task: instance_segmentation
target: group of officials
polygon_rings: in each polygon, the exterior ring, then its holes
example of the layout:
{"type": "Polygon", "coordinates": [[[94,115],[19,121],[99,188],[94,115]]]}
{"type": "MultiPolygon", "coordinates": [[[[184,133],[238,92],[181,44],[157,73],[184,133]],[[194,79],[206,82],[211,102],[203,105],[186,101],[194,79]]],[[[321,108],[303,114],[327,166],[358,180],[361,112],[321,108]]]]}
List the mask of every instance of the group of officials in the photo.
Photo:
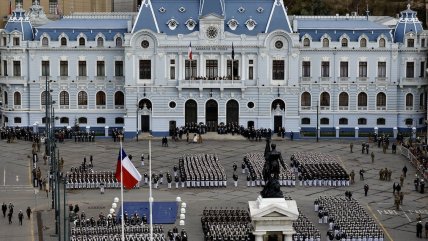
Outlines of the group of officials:
{"type": "Polygon", "coordinates": [[[365,210],[355,199],[347,197],[332,197],[323,196],[315,200],[314,205],[314,210],[318,213],[319,223],[328,224],[327,240],[351,240],[384,241],[384,234],[373,219],[369,216],[365,210]]]}

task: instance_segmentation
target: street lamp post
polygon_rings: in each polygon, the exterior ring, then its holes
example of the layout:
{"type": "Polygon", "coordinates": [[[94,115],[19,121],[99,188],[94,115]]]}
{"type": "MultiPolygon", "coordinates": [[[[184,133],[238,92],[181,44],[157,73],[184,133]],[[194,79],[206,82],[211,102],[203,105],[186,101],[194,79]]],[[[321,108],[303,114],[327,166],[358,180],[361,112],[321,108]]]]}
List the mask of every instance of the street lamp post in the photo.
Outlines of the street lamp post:
{"type": "Polygon", "coordinates": [[[137,101],[136,108],[136,141],[138,142],[139,129],[138,128],[138,120],[139,106],[137,101]]]}
{"type": "Polygon", "coordinates": [[[316,141],[319,142],[319,100],[317,103],[316,109],[317,107],[317,119],[316,134],[316,141]]]}

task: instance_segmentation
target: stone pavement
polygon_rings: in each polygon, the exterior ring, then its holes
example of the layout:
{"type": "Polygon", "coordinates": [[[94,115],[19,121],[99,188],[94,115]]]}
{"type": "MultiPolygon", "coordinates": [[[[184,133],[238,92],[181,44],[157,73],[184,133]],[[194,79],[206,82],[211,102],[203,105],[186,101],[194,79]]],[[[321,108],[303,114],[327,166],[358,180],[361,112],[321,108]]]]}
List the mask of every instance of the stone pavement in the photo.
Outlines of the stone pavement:
{"type": "MultiPolygon", "coordinates": [[[[386,240],[401,241],[417,240],[415,233],[415,219],[420,212],[424,222],[428,220],[428,195],[413,192],[414,168],[400,154],[385,154],[372,144],[370,150],[375,152],[375,163],[371,163],[370,155],[361,154],[361,144],[364,140],[343,139],[339,140],[327,140],[321,139],[318,143],[314,140],[297,140],[293,141],[274,138],[274,142],[288,164],[291,154],[297,151],[309,151],[337,154],[348,171],[352,170],[356,172],[356,184],[349,187],[282,187],[283,192],[296,200],[301,211],[320,229],[323,241],[328,226],[316,224],[316,215],[313,211],[313,200],[321,195],[343,196],[346,190],[352,191],[354,196],[386,231],[386,240]],[[407,164],[409,170],[402,190],[405,192],[404,203],[400,211],[393,211],[392,183],[399,182],[402,168],[407,164]],[[393,169],[392,182],[379,181],[379,170],[386,167],[393,169]],[[364,197],[363,187],[366,182],[370,186],[369,197],[364,197]],[[358,172],[362,168],[366,170],[364,182],[359,180],[358,172]],[[350,153],[348,144],[354,141],[354,153],[350,153]]],[[[231,139],[230,135],[220,136],[213,135],[211,139],[207,134],[202,144],[188,144],[184,141],[175,142],[169,141],[169,147],[161,147],[161,139],[155,138],[152,142],[152,163],[154,172],[172,172],[173,165],[177,165],[179,156],[190,153],[216,153],[228,173],[228,188],[190,188],[168,189],[165,183],[153,191],[154,201],[173,201],[179,195],[187,204],[186,223],[185,228],[189,234],[190,240],[203,240],[200,217],[204,207],[234,207],[247,208],[249,200],[256,200],[261,187],[246,187],[246,176],[240,172],[241,161],[246,153],[264,151],[265,142],[251,142],[247,140],[224,140],[231,139]],[[239,181],[238,187],[232,187],[232,168],[234,161],[238,165],[239,181]]],[[[31,143],[20,141],[10,144],[0,141],[0,202],[14,202],[16,213],[21,209],[24,211],[28,205],[41,211],[43,222],[43,241],[58,240],[55,236],[54,213],[51,209],[51,197],[47,198],[45,192],[40,192],[35,195],[30,180],[30,159],[26,156],[31,155],[31,143]]],[[[116,165],[119,143],[115,143],[110,139],[99,139],[94,143],[77,143],[68,140],[63,144],[58,144],[60,155],[65,161],[65,170],[78,166],[86,155],[89,161],[89,155],[94,155],[94,170],[98,171],[107,170],[114,171],[116,165]]],[[[77,204],[87,213],[88,218],[97,216],[99,212],[108,213],[115,196],[120,197],[120,189],[106,189],[105,195],[101,195],[98,190],[75,190],[67,192],[67,204],[77,204]]],[[[0,218],[0,240],[18,241],[23,240],[38,240],[37,223],[34,215],[30,220],[25,220],[22,227],[18,225],[17,215],[14,215],[14,224],[8,225],[6,219],[0,218]]],[[[146,157],[146,165],[142,168],[139,159],[143,152],[147,158],[148,150],[148,141],[145,136],[143,141],[126,140],[123,144],[126,153],[134,156],[134,163],[142,174],[148,171],[148,162],[146,157]]],[[[125,191],[125,201],[148,201],[148,187],[125,191]]],[[[48,167],[40,161],[44,176],[48,167]]],[[[165,226],[166,231],[173,226],[165,226]]]]}

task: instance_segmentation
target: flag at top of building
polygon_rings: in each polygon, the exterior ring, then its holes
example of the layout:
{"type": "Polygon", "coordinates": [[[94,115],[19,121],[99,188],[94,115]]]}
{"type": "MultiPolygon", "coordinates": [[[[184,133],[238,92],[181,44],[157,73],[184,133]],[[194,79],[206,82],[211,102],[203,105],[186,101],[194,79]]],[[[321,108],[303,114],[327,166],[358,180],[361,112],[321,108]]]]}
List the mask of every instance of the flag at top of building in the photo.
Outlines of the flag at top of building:
{"type": "Polygon", "coordinates": [[[192,53],[193,55],[192,50],[191,43],[190,41],[188,52],[188,58],[191,62],[193,59],[192,60],[193,57],[192,53]]]}
{"type": "Polygon", "coordinates": [[[139,172],[132,163],[130,159],[128,157],[122,147],[121,149],[118,158],[115,177],[118,181],[122,183],[124,187],[128,189],[132,189],[142,178],[141,174],[139,172]]]}

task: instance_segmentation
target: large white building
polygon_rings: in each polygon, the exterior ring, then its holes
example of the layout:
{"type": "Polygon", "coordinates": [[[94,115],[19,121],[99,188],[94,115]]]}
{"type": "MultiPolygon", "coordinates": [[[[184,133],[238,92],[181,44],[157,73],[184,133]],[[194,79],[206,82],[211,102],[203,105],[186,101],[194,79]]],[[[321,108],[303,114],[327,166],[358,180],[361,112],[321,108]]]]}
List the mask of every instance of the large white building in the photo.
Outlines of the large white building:
{"type": "Polygon", "coordinates": [[[55,101],[56,126],[73,126],[76,120],[81,127],[89,126],[93,130],[104,130],[105,125],[111,128],[124,128],[126,136],[135,136],[137,130],[150,131],[155,135],[165,135],[171,127],[182,126],[190,122],[202,122],[208,125],[233,122],[248,127],[277,129],[283,125],[288,132],[315,130],[318,122],[322,132],[339,130],[353,132],[357,126],[360,132],[387,131],[414,128],[425,129],[427,94],[427,63],[428,35],[410,7],[400,13],[400,18],[365,16],[289,16],[282,0],[261,1],[257,0],[193,0],[185,1],[163,0],[143,0],[138,13],[120,14],[75,15],[35,27],[22,9],[17,8],[4,29],[0,31],[0,86],[2,94],[2,122],[7,126],[31,126],[44,123],[45,81],[50,80],[50,93],[55,101]],[[191,62],[188,56],[190,44],[193,57],[191,62]]]}

